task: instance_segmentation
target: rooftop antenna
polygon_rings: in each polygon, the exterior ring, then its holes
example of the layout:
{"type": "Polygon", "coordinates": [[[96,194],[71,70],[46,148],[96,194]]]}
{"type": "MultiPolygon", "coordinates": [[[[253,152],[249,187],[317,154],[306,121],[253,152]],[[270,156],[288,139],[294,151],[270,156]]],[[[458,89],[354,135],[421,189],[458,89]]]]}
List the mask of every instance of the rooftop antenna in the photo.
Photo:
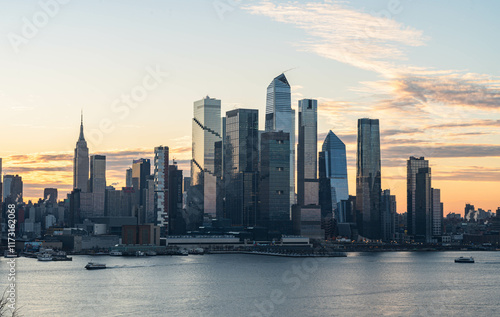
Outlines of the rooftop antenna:
{"type": "Polygon", "coordinates": [[[293,70],[298,68],[299,67],[294,67],[292,68],[291,68],[282,72],[283,73],[293,70]]]}

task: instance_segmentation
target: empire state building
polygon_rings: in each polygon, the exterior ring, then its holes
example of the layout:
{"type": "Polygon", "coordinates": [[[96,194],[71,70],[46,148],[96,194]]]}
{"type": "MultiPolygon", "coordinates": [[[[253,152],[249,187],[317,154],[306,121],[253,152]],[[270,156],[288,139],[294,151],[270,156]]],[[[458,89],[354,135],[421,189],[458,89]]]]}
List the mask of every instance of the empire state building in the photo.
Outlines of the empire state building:
{"type": "Polygon", "coordinates": [[[79,188],[82,192],[88,192],[89,168],[89,151],[84,137],[83,126],[83,113],[81,119],[80,133],[79,138],[76,144],[74,159],[73,180],[73,189],[79,188]]]}

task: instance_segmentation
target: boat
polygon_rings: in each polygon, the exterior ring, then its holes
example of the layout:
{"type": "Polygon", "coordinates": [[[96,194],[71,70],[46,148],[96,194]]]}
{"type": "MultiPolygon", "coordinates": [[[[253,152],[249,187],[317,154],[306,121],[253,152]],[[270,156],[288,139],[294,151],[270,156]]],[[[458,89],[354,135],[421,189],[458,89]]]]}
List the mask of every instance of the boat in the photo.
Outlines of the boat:
{"type": "Polygon", "coordinates": [[[202,248],[195,248],[188,251],[189,254],[198,255],[203,255],[204,253],[204,249],[202,248]]]}
{"type": "Polygon", "coordinates": [[[148,256],[155,256],[158,254],[154,251],[147,251],[146,254],[148,256]]]}
{"type": "Polygon", "coordinates": [[[106,264],[95,263],[93,262],[88,262],[88,264],[84,267],[88,270],[105,269],[106,269],[106,264]]]}
{"type": "Polygon", "coordinates": [[[53,261],[72,261],[72,257],[68,257],[66,253],[67,252],[62,251],[58,251],[52,255],[53,259],[53,261]]]}
{"type": "Polygon", "coordinates": [[[110,251],[109,255],[112,256],[121,256],[123,255],[122,252],[114,250],[112,251],[110,251]]]}
{"type": "Polygon", "coordinates": [[[135,256],[141,257],[139,256],[145,256],[145,253],[142,251],[136,251],[135,256]]]}
{"type": "Polygon", "coordinates": [[[472,256],[468,258],[466,257],[460,257],[455,259],[455,263],[474,263],[474,259],[472,256]]]}
{"type": "Polygon", "coordinates": [[[37,256],[38,261],[52,261],[53,259],[53,258],[52,254],[48,253],[42,253],[37,256]]]}

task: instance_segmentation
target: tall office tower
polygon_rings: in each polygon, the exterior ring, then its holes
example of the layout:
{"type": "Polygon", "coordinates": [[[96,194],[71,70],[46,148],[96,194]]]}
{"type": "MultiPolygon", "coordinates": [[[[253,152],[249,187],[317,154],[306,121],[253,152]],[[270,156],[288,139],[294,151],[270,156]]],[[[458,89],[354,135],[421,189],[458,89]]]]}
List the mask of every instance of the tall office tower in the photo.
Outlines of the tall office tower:
{"type": "Polygon", "coordinates": [[[331,131],[329,131],[322,146],[322,152],[324,157],[325,171],[325,176],[328,180],[329,184],[332,208],[338,223],[347,222],[347,218],[346,211],[341,208],[340,201],[349,199],[347,174],[346,151],[345,144],[331,131]]]}
{"type": "Polygon", "coordinates": [[[56,204],[57,202],[58,195],[58,191],[57,188],[45,188],[44,191],[44,201],[49,203],[56,204]]]}
{"type": "Polygon", "coordinates": [[[383,190],[381,197],[381,213],[382,233],[382,237],[384,241],[389,241],[395,239],[395,223],[397,211],[396,199],[396,195],[391,195],[390,190],[383,190]]]}
{"type": "Polygon", "coordinates": [[[258,162],[259,158],[258,147],[258,110],[250,109],[238,109],[226,112],[226,147],[224,179],[225,184],[226,206],[226,216],[230,219],[233,226],[255,226],[256,222],[258,203],[257,195],[258,187],[258,162]]]}
{"type": "Polygon", "coordinates": [[[84,137],[83,126],[83,113],[81,119],[80,134],[76,146],[74,153],[73,180],[73,188],[79,188],[83,192],[88,192],[89,170],[89,151],[84,137]]]}
{"type": "Polygon", "coordinates": [[[418,158],[414,157],[410,157],[407,163],[407,230],[409,235],[416,235],[416,201],[415,197],[416,185],[416,176],[420,168],[425,168],[429,167],[429,162],[423,157],[418,158]]]}
{"type": "Polygon", "coordinates": [[[265,127],[265,132],[277,131],[275,132],[282,131],[289,134],[290,140],[290,151],[289,155],[290,167],[290,182],[289,180],[290,188],[289,192],[290,198],[290,206],[295,204],[295,111],[291,107],[291,91],[290,86],[284,74],[282,74],[273,79],[273,80],[267,88],[265,127]]]}
{"type": "Polygon", "coordinates": [[[90,172],[89,191],[92,192],[93,200],[93,217],[104,217],[105,201],[106,177],[106,157],[102,155],[92,155],[90,158],[90,172]]]}
{"type": "Polygon", "coordinates": [[[222,136],[221,141],[216,141],[214,147],[214,174],[216,177],[216,217],[219,219],[226,218],[225,211],[225,196],[224,173],[224,162],[226,143],[226,117],[222,117],[222,136]]]}
{"type": "Polygon", "coordinates": [[[155,196],[155,203],[156,225],[160,226],[161,233],[163,236],[168,235],[169,217],[169,209],[168,211],[169,203],[169,147],[160,146],[155,148],[154,165],[155,196]]]}
{"type": "Polygon", "coordinates": [[[144,219],[144,223],[153,224],[156,222],[155,211],[155,182],[154,175],[149,175],[146,180],[147,186],[146,184],[147,188],[143,193],[144,197],[143,196],[144,206],[144,211],[145,215],[144,219]]]}
{"type": "Polygon", "coordinates": [[[151,164],[149,159],[146,159],[142,158],[137,160],[133,160],[132,169],[132,186],[134,189],[139,191],[145,188],[146,188],[146,182],[147,178],[151,173],[151,164]]]}
{"type": "Polygon", "coordinates": [[[19,203],[23,202],[23,184],[22,177],[18,175],[3,175],[3,201],[8,204],[19,203]]]}
{"type": "Polygon", "coordinates": [[[266,132],[261,135],[261,166],[260,185],[259,189],[261,206],[260,206],[258,219],[261,224],[267,226],[271,229],[276,229],[282,224],[290,223],[290,201],[289,196],[290,186],[289,181],[290,163],[288,159],[290,152],[290,137],[289,133],[281,132],[266,132]]]}
{"type": "Polygon", "coordinates": [[[299,100],[298,129],[297,162],[297,202],[299,206],[312,205],[318,205],[319,193],[319,188],[317,172],[318,172],[317,165],[318,160],[317,153],[317,100],[309,99],[299,100]]]}
{"type": "Polygon", "coordinates": [[[133,187],[132,174],[132,168],[128,168],[126,171],[126,186],[124,187],[133,187]]]}
{"type": "Polygon", "coordinates": [[[189,204],[190,214],[197,217],[197,222],[202,223],[204,214],[212,217],[216,217],[217,186],[217,178],[215,175],[215,143],[222,140],[221,129],[221,100],[208,97],[201,100],[194,102],[194,115],[192,125],[192,153],[191,176],[191,188],[189,196],[190,203],[189,204]]]}
{"type": "Polygon", "coordinates": [[[431,168],[426,167],[419,169],[416,175],[415,202],[415,240],[422,242],[431,242],[432,232],[432,205],[431,198],[432,194],[431,187],[431,168]]]}
{"type": "Polygon", "coordinates": [[[358,228],[361,236],[371,239],[381,239],[380,205],[381,187],[381,172],[380,145],[379,119],[358,119],[357,159],[356,192],[356,209],[361,219],[357,221],[361,224],[361,228],[358,228]]]}
{"type": "Polygon", "coordinates": [[[432,236],[442,236],[443,214],[443,203],[441,202],[440,195],[440,189],[438,189],[432,188],[431,192],[432,208],[432,236]]]}
{"type": "Polygon", "coordinates": [[[170,235],[176,235],[185,234],[186,231],[185,226],[185,222],[183,218],[182,211],[183,194],[182,190],[183,182],[183,171],[178,169],[176,162],[174,160],[173,165],[169,165],[169,229],[168,231],[170,235]]]}

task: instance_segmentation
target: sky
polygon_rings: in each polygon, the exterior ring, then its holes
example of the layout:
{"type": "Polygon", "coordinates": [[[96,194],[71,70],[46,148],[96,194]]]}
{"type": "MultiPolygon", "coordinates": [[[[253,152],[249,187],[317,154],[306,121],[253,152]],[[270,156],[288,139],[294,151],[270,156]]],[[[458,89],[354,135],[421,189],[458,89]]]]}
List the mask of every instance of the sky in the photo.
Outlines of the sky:
{"type": "Polygon", "coordinates": [[[432,169],[432,186],[440,189],[445,212],[463,212],[466,202],[492,212],[500,206],[500,67],[498,60],[500,22],[497,17],[500,7],[498,1],[433,1],[429,0],[303,1],[174,0],[166,1],[142,0],[88,1],[66,0],[17,1],[0,0],[0,156],[3,160],[3,174],[19,174],[24,178],[24,200],[42,197],[44,187],[58,187],[60,200],[72,187],[72,158],[79,131],[80,113],[83,108],[85,132],[90,154],[107,155],[107,183],[116,187],[125,186],[125,170],[137,157],[152,158],[154,146],[169,146],[185,176],[189,176],[191,152],[191,124],[194,102],[208,95],[222,100],[222,113],[239,107],[259,109],[260,125],[263,130],[266,88],[272,79],[284,71],[292,87],[292,108],[303,98],[319,99],[318,140],[320,146],[330,129],[346,143],[350,194],[355,196],[356,131],[358,118],[377,118],[381,122],[382,187],[396,195],[398,212],[406,212],[406,161],[411,156],[426,156],[432,169]]]}

